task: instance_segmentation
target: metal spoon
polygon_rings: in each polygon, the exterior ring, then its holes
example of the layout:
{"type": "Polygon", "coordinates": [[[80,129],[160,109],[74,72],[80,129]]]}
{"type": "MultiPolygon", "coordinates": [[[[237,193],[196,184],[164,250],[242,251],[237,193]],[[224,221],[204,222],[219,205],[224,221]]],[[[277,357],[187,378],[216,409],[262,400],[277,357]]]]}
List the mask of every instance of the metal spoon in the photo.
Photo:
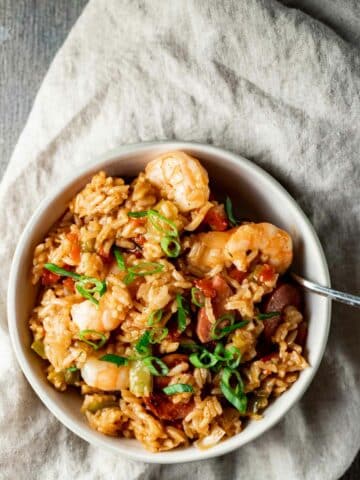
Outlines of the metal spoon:
{"type": "Polygon", "coordinates": [[[340,302],[346,304],[357,307],[360,307],[360,296],[358,296],[339,291],[326,287],[321,286],[298,275],[292,272],[291,273],[292,278],[299,284],[305,288],[313,292],[340,302]]]}

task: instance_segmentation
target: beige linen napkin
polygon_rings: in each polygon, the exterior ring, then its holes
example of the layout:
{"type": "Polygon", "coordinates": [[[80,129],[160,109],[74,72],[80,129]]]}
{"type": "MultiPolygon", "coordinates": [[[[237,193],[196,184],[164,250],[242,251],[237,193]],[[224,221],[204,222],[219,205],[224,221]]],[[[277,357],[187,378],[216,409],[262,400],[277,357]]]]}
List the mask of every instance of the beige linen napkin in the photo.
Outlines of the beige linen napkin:
{"type": "Polygon", "coordinates": [[[359,228],[360,76],[359,53],[323,25],[301,13],[281,6],[273,1],[241,0],[228,1],[92,0],[56,57],[43,83],[0,188],[0,263],[1,267],[0,380],[0,478],[7,479],[183,479],[267,479],[322,480],[337,479],[350,464],[360,445],[359,313],[349,308],[335,305],[329,344],[319,372],[305,396],[276,427],[252,443],[224,457],[203,462],[165,466],[150,466],[125,459],[89,445],[64,428],[42,405],[21,374],[9,342],[5,308],[5,299],[10,260],[21,231],[39,202],[60,180],[97,155],[125,143],[162,139],[179,139],[213,143],[248,157],[278,178],[297,200],[314,224],[326,251],[334,286],[349,291],[359,291],[360,279],[357,266],[360,256],[359,228]]]}

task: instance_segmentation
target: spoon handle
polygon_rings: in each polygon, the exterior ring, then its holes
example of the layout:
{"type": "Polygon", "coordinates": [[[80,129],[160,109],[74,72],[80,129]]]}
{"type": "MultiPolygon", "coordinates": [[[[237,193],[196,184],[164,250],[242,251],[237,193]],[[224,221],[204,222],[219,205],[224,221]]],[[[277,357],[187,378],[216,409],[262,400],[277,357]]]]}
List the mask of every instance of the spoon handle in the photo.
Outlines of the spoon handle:
{"type": "Polygon", "coordinates": [[[360,296],[358,296],[339,291],[326,287],[321,286],[298,275],[294,273],[291,273],[292,278],[299,284],[309,290],[313,292],[332,299],[336,301],[356,307],[360,308],[360,296]]]}

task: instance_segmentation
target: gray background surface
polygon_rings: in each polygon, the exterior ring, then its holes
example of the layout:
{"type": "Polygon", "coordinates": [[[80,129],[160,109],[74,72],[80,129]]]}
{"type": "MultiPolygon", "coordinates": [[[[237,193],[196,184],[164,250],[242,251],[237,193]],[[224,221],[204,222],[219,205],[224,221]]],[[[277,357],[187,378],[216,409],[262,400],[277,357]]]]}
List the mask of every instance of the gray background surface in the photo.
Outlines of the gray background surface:
{"type": "MultiPolygon", "coordinates": [[[[40,84],[55,54],[62,44],[71,28],[87,3],[87,0],[0,0],[0,179],[3,174],[19,135],[25,123],[40,84]]],[[[285,0],[281,3],[293,8],[299,8],[325,23],[347,41],[360,48],[360,2],[356,0],[285,0]]],[[[360,480],[360,455],[358,455],[349,471],[343,476],[342,480],[360,480]]]]}

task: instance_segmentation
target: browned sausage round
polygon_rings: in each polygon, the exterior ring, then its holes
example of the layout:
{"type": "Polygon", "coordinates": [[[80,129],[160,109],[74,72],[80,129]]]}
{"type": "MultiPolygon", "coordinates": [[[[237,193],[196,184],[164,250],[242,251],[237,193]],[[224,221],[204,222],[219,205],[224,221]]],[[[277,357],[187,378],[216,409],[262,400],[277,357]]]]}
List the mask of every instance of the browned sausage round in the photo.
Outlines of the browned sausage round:
{"type": "MultiPolygon", "coordinates": [[[[295,306],[299,310],[302,304],[302,295],[298,288],[291,284],[285,283],[276,288],[270,295],[265,306],[265,312],[282,312],[285,307],[289,305],[295,306]]],[[[281,320],[281,315],[264,320],[264,335],[267,341],[271,341],[271,338],[274,334],[281,320]]]]}
{"type": "MultiPolygon", "coordinates": [[[[229,311],[225,309],[225,304],[227,300],[232,293],[231,289],[225,280],[220,276],[220,275],[216,275],[213,279],[209,280],[211,288],[217,293],[212,300],[212,305],[215,318],[218,318],[225,313],[229,313],[229,311]]],[[[207,315],[204,306],[199,310],[198,314],[196,332],[199,339],[202,343],[210,342],[211,338],[211,333],[212,325],[207,315]]]]}
{"type": "Polygon", "coordinates": [[[286,306],[290,305],[294,306],[298,309],[300,309],[302,304],[302,296],[300,291],[297,287],[293,285],[288,283],[284,283],[276,288],[270,295],[268,300],[265,306],[265,312],[273,312],[277,311],[281,312],[286,306]]]}
{"type": "Polygon", "coordinates": [[[162,420],[176,420],[185,418],[189,412],[193,409],[194,405],[192,400],[187,403],[180,403],[174,404],[171,399],[162,393],[153,393],[148,397],[144,397],[144,401],[148,409],[157,417],[162,420]]]}

